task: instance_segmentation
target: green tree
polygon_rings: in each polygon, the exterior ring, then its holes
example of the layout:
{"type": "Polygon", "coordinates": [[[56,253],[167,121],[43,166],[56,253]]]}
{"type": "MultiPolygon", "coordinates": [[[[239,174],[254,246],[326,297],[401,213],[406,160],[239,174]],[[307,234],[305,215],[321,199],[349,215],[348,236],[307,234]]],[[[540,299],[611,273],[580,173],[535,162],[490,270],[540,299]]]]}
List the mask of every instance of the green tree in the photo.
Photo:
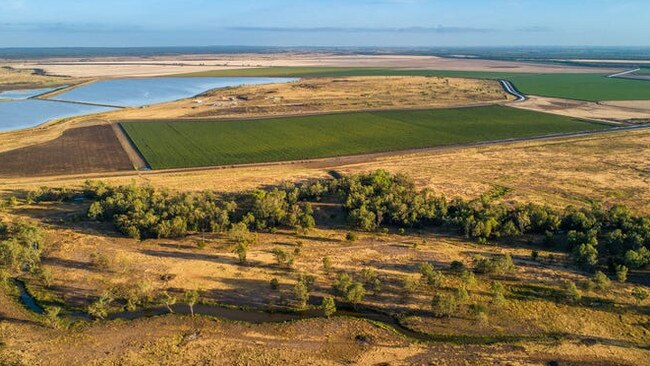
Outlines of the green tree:
{"type": "Polygon", "coordinates": [[[458,307],[458,305],[455,297],[447,294],[442,293],[438,293],[433,296],[431,303],[432,312],[434,316],[440,318],[445,317],[449,317],[455,314],[458,307]]]}
{"type": "Polygon", "coordinates": [[[248,244],[242,242],[237,244],[236,245],[233,250],[233,254],[234,253],[238,256],[238,260],[240,264],[243,264],[247,262],[248,246],[248,244]]]}
{"type": "Polygon", "coordinates": [[[194,305],[198,302],[199,298],[199,294],[198,291],[194,290],[189,290],[185,292],[184,297],[184,301],[188,306],[190,309],[191,315],[194,316],[194,305]]]}
{"type": "Polygon", "coordinates": [[[626,282],[628,273],[628,267],[624,265],[616,265],[615,268],[617,280],[618,282],[622,283],[626,282]]]}
{"type": "Polygon", "coordinates": [[[158,303],[166,307],[170,313],[174,313],[172,306],[177,303],[177,298],[171,294],[167,291],[162,291],[159,295],[158,299],[158,303]]]}
{"type": "Polygon", "coordinates": [[[441,271],[435,270],[433,266],[429,263],[422,263],[419,267],[419,271],[421,275],[423,280],[430,286],[433,288],[437,288],[441,286],[444,282],[445,278],[441,271]]]}
{"type": "Polygon", "coordinates": [[[294,298],[295,298],[298,304],[298,308],[303,310],[306,306],[307,302],[309,298],[309,292],[307,286],[304,282],[305,281],[299,281],[294,285],[293,292],[294,298]]]}
{"type": "Polygon", "coordinates": [[[292,267],[294,263],[295,259],[295,255],[291,253],[286,251],[279,247],[276,247],[272,249],[272,251],[273,255],[277,262],[280,266],[292,267]]]}
{"type": "Polygon", "coordinates": [[[361,302],[362,302],[365,295],[365,290],[362,283],[356,282],[351,286],[349,287],[345,295],[346,301],[350,303],[355,307],[361,302]]]}
{"type": "Polygon", "coordinates": [[[337,274],[334,284],[334,286],[338,293],[343,296],[347,293],[349,288],[353,285],[353,281],[349,274],[348,274],[344,272],[341,272],[337,274]]]}
{"type": "Polygon", "coordinates": [[[334,298],[333,298],[329,296],[325,296],[322,301],[321,308],[323,311],[325,316],[329,318],[332,315],[337,311],[334,298]]]}

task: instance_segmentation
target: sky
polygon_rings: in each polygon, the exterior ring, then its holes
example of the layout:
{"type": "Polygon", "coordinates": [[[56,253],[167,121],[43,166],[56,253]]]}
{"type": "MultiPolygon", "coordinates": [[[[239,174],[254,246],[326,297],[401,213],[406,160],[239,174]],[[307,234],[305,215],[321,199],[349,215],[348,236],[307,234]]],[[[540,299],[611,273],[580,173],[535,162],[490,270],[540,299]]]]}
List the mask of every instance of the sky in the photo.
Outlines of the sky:
{"type": "Polygon", "coordinates": [[[399,47],[504,46],[650,46],[650,0],[310,0],[260,0],[256,1],[236,0],[0,0],[0,47],[112,47],[238,45],[261,46],[346,46],[399,47]]]}

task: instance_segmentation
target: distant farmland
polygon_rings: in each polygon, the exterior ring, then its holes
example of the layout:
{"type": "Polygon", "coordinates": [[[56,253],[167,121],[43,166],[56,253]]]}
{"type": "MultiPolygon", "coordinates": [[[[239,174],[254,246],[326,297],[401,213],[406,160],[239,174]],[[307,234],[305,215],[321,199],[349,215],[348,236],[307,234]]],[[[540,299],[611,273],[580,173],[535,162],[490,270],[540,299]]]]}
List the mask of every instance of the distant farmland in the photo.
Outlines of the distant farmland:
{"type": "Polygon", "coordinates": [[[429,76],[452,77],[487,79],[509,79],[524,94],[592,101],[611,100],[650,100],[650,85],[649,81],[615,78],[609,78],[601,74],[579,74],[567,73],[545,74],[468,71],[407,70],[382,69],[378,68],[296,67],[273,67],[266,68],[210,71],[186,74],[182,76],[256,76],[321,77],[374,76],[429,76]]]}
{"type": "Polygon", "coordinates": [[[225,165],[307,159],[421,148],[559,133],[604,129],[606,126],[580,121],[571,118],[498,106],[476,108],[346,113],[312,116],[235,121],[158,121],[126,122],[121,124],[152,168],[157,169],[225,165]]]}

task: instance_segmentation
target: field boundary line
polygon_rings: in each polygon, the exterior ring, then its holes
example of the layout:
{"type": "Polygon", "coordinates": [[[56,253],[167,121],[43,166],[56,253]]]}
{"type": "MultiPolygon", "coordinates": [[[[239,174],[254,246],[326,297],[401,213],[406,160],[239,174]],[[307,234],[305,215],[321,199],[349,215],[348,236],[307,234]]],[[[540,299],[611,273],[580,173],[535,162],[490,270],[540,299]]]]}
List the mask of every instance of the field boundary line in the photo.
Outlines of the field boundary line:
{"type": "Polygon", "coordinates": [[[234,164],[179,168],[148,170],[144,174],[185,172],[239,168],[264,167],[270,166],[303,164],[308,165],[322,163],[329,163],[333,166],[338,166],[348,163],[354,163],[355,160],[368,160],[385,157],[432,152],[487,146],[533,141],[540,141],[551,140],[574,137],[579,137],[635,130],[639,130],[650,129],[650,125],[634,125],[636,126],[614,127],[609,129],[550,134],[517,138],[511,138],[460,144],[453,144],[440,146],[379,152],[363,154],[356,154],[309,159],[276,161],[255,163],[234,164]]]}
{"type": "Polygon", "coordinates": [[[122,147],[131,161],[133,166],[136,171],[151,170],[150,166],[133,141],[130,137],[124,130],[120,123],[113,123],[109,122],[116,136],[122,147]]]}

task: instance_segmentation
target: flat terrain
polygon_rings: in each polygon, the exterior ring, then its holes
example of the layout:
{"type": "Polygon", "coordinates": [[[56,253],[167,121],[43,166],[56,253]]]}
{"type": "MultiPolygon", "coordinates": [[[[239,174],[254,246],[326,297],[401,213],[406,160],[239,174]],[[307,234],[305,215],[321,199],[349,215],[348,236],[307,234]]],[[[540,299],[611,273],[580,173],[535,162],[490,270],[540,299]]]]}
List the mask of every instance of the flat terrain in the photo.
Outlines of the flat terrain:
{"type": "Polygon", "coordinates": [[[650,99],[650,84],[643,80],[639,80],[616,78],[607,78],[605,74],[585,73],[555,73],[551,74],[486,71],[417,70],[366,68],[318,68],[304,67],[300,68],[284,67],[268,68],[211,71],[189,74],[185,76],[272,76],[333,77],[382,75],[401,76],[428,76],[494,79],[508,79],[524,94],[591,101],[612,100],[645,100],[650,99]]]}
{"type": "Polygon", "coordinates": [[[363,156],[341,157],[301,163],[282,163],[266,166],[246,166],[175,171],[122,172],[38,177],[0,177],[0,189],[5,193],[35,189],[43,185],[72,187],[79,186],[88,178],[99,178],[115,184],[146,183],[175,190],[189,190],[198,191],[217,188],[222,191],[236,192],[257,187],[261,184],[278,184],[286,180],[296,181],[316,177],[327,177],[330,170],[350,174],[385,168],[394,173],[404,173],[414,177],[421,187],[429,187],[450,197],[476,197],[496,186],[510,187],[511,192],[503,198],[523,202],[536,202],[561,207],[571,204],[583,206],[595,200],[606,204],[623,203],[644,214],[650,214],[650,155],[646,154],[650,147],[650,130],[639,130],[542,141],[533,141],[429,151],[390,154],[386,156],[363,156]]]}
{"type": "Polygon", "coordinates": [[[473,59],[455,59],[430,56],[386,55],[340,55],[325,53],[300,54],[290,53],[262,55],[258,54],[192,55],[141,57],[98,57],[90,59],[65,58],[13,61],[6,60],[6,64],[19,68],[41,68],[52,74],[80,77],[124,77],[166,75],[182,73],[257,67],[363,67],[386,68],[409,68],[443,70],[509,71],[518,72],[586,72],[601,72],[606,73],[617,70],[608,68],[590,69],[570,66],[473,59]]]}
{"type": "Polygon", "coordinates": [[[10,90],[31,89],[35,89],[60,86],[78,82],[79,81],[69,77],[56,76],[46,75],[39,73],[32,69],[15,69],[11,67],[0,67],[0,91],[10,90]]]}
{"type": "Polygon", "coordinates": [[[61,136],[50,141],[8,151],[0,152],[0,175],[6,177],[55,175],[60,174],[71,174],[115,171],[132,169],[133,166],[116,137],[110,125],[98,125],[86,127],[67,129],[61,136]]]}
{"type": "Polygon", "coordinates": [[[195,98],[173,102],[154,105],[143,108],[122,110],[110,114],[113,120],[166,118],[253,117],[331,112],[408,108],[434,108],[499,103],[511,99],[496,81],[455,78],[446,78],[415,76],[365,76],[363,77],[317,78],[304,79],[297,82],[228,88],[209,91],[195,98]]]}
{"type": "Polygon", "coordinates": [[[616,121],[626,121],[631,123],[642,122],[646,122],[650,120],[650,101],[617,101],[595,102],[567,99],[533,96],[528,96],[526,101],[511,104],[512,107],[533,110],[537,111],[581,118],[590,119],[616,121]]]}
{"type": "Polygon", "coordinates": [[[500,106],[454,109],[389,111],[340,114],[238,121],[190,122],[161,121],[157,122],[130,122],[121,124],[152,168],[157,169],[253,163],[317,158],[411,149],[549,134],[603,129],[605,126],[579,121],[559,116],[519,110],[500,106]]]}

